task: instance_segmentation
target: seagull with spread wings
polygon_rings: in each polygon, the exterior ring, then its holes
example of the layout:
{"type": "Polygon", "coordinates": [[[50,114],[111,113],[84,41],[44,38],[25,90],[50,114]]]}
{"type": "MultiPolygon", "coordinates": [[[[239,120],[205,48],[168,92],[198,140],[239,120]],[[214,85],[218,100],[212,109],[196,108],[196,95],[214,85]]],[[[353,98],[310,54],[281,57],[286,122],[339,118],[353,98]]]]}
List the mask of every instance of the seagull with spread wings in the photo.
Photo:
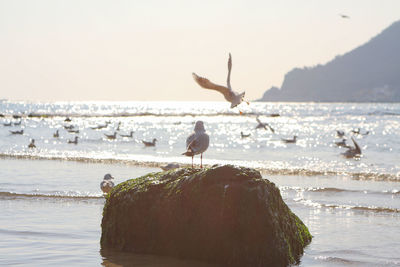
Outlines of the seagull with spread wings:
{"type": "Polygon", "coordinates": [[[273,133],[275,133],[275,131],[268,123],[264,123],[260,121],[259,117],[257,115],[256,119],[258,123],[258,126],[257,124],[256,129],[263,128],[266,130],[267,130],[267,126],[271,131],[273,133]]]}
{"type": "Polygon", "coordinates": [[[360,146],[357,143],[352,136],[351,139],[353,141],[354,147],[352,147],[348,148],[348,150],[341,154],[347,158],[357,158],[361,157],[362,153],[360,146]]]}
{"type": "Polygon", "coordinates": [[[229,54],[228,67],[227,86],[223,86],[215,84],[210,81],[206,78],[201,77],[194,73],[192,73],[192,75],[195,81],[203,88],[208,89],[215,90],[223,94],[224,98],[229,102],[231,103],[231,108],[233,108],[240,104],[242,102],[246,92],[238,93],[234,91],[233,92],[230,82],[230,77],[232,66],[232,58],[230,52],[229,54]]]}

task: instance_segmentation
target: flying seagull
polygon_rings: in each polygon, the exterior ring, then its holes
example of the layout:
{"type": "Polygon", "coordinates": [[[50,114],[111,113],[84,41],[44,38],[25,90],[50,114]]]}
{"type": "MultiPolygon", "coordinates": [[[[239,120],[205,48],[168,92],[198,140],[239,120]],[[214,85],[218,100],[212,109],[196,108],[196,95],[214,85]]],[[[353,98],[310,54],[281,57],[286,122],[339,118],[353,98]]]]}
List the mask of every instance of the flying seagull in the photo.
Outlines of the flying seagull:
{"type": "Polygon", "coordinates": [[[234,91],[233,92],[230,82],[230,77],[232,66],[232,60],[230,52],[229,54],[228,67],[227,86],[223,86],[215,84],[210,81],[206,78],[201,77],[194,73],[192,73],[192,75],[195,81],[203,88],[208,89],[215,90],[223,94],[225,99],[229,102],[231,103],[231,108],[233,108],[240,104],[242,102],[246,92],[238,93],[234,91]]]}
{"type": "Polygon", "coordinates": [[[193,167],[193,159],[194,155],[202,154],[201,155],[201,163],[200,168],[202,168],[202,155],[207,149],[209,145],[209,137],[206,133],[203,122],[201,121],[197,121],[195,125],[194,132],[188,137],[186,141],[186,145],[187,151],[183,153],[182,154],[182,155],[191,156],[192,158],[192,169],[193,167]]]}
{"type": "Polygon", "coordinates": [[[350,17],[347,15],[343,14],[339,14],[340,17],[345,19],[349,19],[350,17]]]}
{"type": "Polygon", "coordinates": [[[267,126],[271,131],[273,133],[275,133],[275,131],[268,123],[264,123],[260,121],[259,117],[256,117],[256,119],[258,123],[258,126],[257,124],[256,129],[263,128],[266,130],[267,130],[267,126]]]}
{"type": "Polygon", "coordinates": [[[360,157],[362,153],[361,150],[361,149],[357,143],[354,139],[355,138],[351,137],[352,141],[353,141],[354,147],[351,147],[345,152],[341,154],[347,158],[351,158],[360,157]]]}

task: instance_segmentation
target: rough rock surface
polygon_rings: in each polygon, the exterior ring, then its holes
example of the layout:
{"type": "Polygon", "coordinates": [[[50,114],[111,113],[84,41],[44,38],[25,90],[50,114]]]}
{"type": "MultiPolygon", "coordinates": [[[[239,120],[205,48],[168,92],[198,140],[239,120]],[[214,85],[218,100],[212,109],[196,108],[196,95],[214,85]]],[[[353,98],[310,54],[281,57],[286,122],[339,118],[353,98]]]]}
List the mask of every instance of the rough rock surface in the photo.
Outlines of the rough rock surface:
{"type": "Polygon", "coordinates": [[[299,261],[305,247],[311,240],[311,236],[307,228],[297,216],[293,214],[283,201],[278,188],[272,183],[262,178],[259,172],[253,169],[224,165],[226,166],[214,166],[208,169],[197,169],[185,168],[150,174],[124,182],[116,186],[107,197],[103,213],[101,244],[102,248],[111,248],[122,251],[154,254],[193,259],[216,263],[222,266],[286,266],[299,261]]]}

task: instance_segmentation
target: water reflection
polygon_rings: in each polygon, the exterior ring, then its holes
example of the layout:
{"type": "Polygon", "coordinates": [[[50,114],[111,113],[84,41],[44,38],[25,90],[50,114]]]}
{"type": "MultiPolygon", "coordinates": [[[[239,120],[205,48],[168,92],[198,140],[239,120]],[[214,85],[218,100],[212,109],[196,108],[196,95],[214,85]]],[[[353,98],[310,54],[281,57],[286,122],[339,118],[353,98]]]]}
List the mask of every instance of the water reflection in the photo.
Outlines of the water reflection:
{"type": "Polygon", "coordinates": [[[117,251],[109,249],[101,249],[100,252],[103,260],[102,262],[102,266],[111,267],[129,266],[134,267],[184,267],[190,266],[193,267],[217,267],[218,265],[196,261],[173,258],[164,256],[160,256],[147,254],[137,254],[117,251]]]}

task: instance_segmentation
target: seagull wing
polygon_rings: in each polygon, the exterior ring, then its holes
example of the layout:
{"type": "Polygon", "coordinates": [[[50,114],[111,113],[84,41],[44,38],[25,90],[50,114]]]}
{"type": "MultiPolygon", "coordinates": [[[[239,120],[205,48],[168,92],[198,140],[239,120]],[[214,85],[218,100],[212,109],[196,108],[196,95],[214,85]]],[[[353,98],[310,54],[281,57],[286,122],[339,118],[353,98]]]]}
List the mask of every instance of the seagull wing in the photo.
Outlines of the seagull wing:
{"type": "Polygon", "coordinates": [[[266,126],[270,129],[272,133],[275,133],[275,130],[267,123],[266,122],[266,126]]]}
{"type": "Polygon", "coordinates": [[[230,77],[232,66],[232,60],[230,52],[229,54],[228,65],[228,69],[227,84],[228,88],[232,88],[230,82],[230,77]]]}
{"type": "Polygon", "coordinates": [[[204,133],[200,134],[196,134],[193,139],[189,144],[186,149],[194,154],[198,154],[203,152],[208,149],[209,143],[209,137],[207,134],[204,133]]]}
{"type": "Polygon", "coordinates": [[[194,73],[192,73],[192,75],[194,79],[202,88],[214,90],[218,91],[224,95],[225,97],[229,97],[231,90],[228,88],[224,86],[218,85],[213,83],[206,78],[201,77],[194,73]]]}
{"type": "Polygon", "coordinates": [[[194,141],[196,137],[195,133],[193,133],[187,138],[186,143],[186,149],[189,149],[190,144],[194,141]]]}
{"type": "Polygon", "coordinates": [[[354,139],[355,138],[351,138],[354,144],[355,148],[357,152],[357,153],[361,154],[361,149],[357,143],[354,139]]]}

